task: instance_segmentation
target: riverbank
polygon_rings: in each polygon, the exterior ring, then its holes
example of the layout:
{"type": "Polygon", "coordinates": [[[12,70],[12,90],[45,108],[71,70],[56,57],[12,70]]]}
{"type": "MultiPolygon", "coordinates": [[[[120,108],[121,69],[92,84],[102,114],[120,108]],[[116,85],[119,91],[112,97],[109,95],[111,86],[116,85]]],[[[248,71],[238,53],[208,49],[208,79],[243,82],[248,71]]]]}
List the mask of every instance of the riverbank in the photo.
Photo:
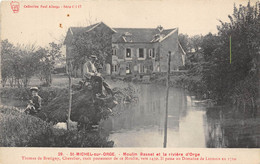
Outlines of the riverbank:
{"type": "MultiPolygon", "coordinates": [[[[78,122],[77,130],[66,130],[53,128],[53,124],[59,122],[66,122],[67,118],[68,100],[68,89],[65,84],[64,87],[43,87],[39,86],[39,94],[42,98],[42,109],[37,117],[25,114],[23,111],[26,106],[26,103],[29,99],[31,94],[29,88],[14,88],[8,87],[0,89],[1,104],[6,106],[0,106],[0,122],[1,126],[0,131],[1,135],[0,146],[7,146],[24,147],[28,146],[32,147],[36,146],[43,147],[113,147],[113,141],[109,141],[107,140],[109,133],[100,133],[100,130],[96,131],[90,128],[93,124],[97,124],[101,119],[106,119],[109,115],[113,114],[113,107],[116,105],[111,97],[103,100],[97,100],[93,103],[92,91],[87,88],[79,91],[74,90],[73,93],[71,120],[78,122]],[[20,101],[21,107],[18,103],[18,108],[12,107],[12,101],[20,101]],[[8,101],[3,102],[3,99],[8,101]],[[86,124],[86,127],[81,125],[86,124]]],[[[138,90],[133,85],[117,82],[115,87],[112,88],[116,91],[115,99],[120,103],[128,102],[138,99],[138,90]]]]}
{"type": "Polygon", "coordinates": [[[0,110],[0,120],[1,124],[0,133],[0,146],[3,147],[113,147],[113,141],[107,141],[108,133],[106,136],[103,132],[101,136],[99,132],[91,131],[86,131],[82,130],[80,131],[74,130],[54,129],[52,123],[48,123],[36,117],[22,113],[11,108],[1,107],[0,110]]]}

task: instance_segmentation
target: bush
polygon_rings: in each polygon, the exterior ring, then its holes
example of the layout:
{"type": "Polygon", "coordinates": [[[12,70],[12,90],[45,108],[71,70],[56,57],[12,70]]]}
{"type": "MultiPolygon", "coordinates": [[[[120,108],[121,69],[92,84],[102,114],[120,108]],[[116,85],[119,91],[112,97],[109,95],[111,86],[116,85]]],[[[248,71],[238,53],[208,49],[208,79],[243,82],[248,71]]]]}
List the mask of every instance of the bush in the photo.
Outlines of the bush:
{"type": "MultiPolygon", "coordinates": [[[[26,101],[30,99],[31,93],[29,88],[1,88],[0,91],[0,97],[6,98],[19,100],[24,101],[26,101]]],[[[68,89],[64,88],[46,87],[39,87],[39,95],[41,96],[43,105],[46,105],[55,98],[59,95],[63,94],[68,92],[68,89]]]]}
{"type": "Polygon", "coordinates": [[[32,137],[43,132],[45,132],[50,125],[38,118],[28,115],[23,114],[13,109],[5,108],[0,108],[0,122],[1,126],[0,131],[0,146],[6,146],[10,147],[14,146],[18,147],[21,146],[23,147],[28,146],[28,143],[32,137]]]}
{"type": "Polygon", "coordinates": [[[108,136],[108,134],[103,134],[96,131],[88,131],[84,130],[76,131],[78,130],[69,131],[62,129],[58,129],[54,130],[49,129],[49,130],[32,138],[28,144],[28,146],[33,147],[113,147],[114,143],[113,141],[109,141],[107,140],[108,136]]]}
{"type": "Polygon", "coordinates": [[[80,131],[72,130],[74,131],[69,131],[61,129],[57,129],[53,128],[53,124],[45,122],[40,119],[39,118],[24,114],[12,109],[8,108],[0,108],[0,125],[1,123],[0,132],[0,146],[5,147],[66,147],[112,147],[114,143],[111,141],[107,141],[108,134],[97,132],[99,131],[86,131],[84,130],[80,131]]]}

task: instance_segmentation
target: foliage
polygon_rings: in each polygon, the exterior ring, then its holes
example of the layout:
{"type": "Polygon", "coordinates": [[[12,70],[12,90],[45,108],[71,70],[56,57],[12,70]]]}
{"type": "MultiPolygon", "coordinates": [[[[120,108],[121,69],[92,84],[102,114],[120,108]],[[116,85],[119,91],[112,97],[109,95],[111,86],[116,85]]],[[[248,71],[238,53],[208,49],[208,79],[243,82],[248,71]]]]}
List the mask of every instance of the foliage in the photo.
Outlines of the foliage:
{"type": "Polygon", "coordinates": [[[202,42],[203,38],[203,36],[199,35],[189,36],[186,34],[179,34],[179,35],[178,39],[181,45],[185,52],[189,52],[189,53],[191,52],[198,51],[201,47],[202,42]]]}
{"type": "Polygon", "coordinates": [[[180,43],[182,47],[185,52],[190,52],[191,50],[190,39],[188,35],[186,34],[179,34],[178,38],[179,42],[180,43]]]}
{"type": "Polygon", "coordinates": [[[7,108],[0,108],[0,120],[1,124],[0,133],[0,146],[27,146],[28,143],[33,136],[47,130],[48,124],[41,120],[41,119],[28,115],[22,114],[15,110],[7,108]]]}
{"type": "Polygon", "coordinates": [[[37,72],[40,79],[45,81],[45,86],[50,86],[52,82],[52,73],[54,69],[55,61],[61,57],[61,49],[60,51],[61,45],[60,45],[53,42],[48,45],[51,47],[45,48],[40,48],[35,52],[35,56],[39,59],[37,68],[37,72]]]}
{"type": "Polygon", "coordinates": [[[96,28],[90,32],[85,32],[76,34],[73,37],[72,45],[72,49],[74,57],[74,65],[73,63],[74,68],[81,68],[79,67],[83,65],[84,60],[81,59],[88,58],[92,55],[96,55],[98,58],[99,64],[103,64],[106,60],[107,63],[109,61],[108,56],[112,53],[111,40],[112,35],[110,30],[105,28],[99,27],[101,28],[96,28]]]}
{"type": "Polygon", "coordinates": [[[51,74],[54,68],[55,60],[61,57],[61,50],[60,52],[61,45],[56,44],[52,42],[49,47],[45,48],[39,47],[38,49],[33,45],[21,46],[23,45],[17,45],[15,46],[7,40],[3,40],[1,43],[2,50],[1,53],[1,60],[2,86],[4,87],[8,81],[11,87],[18,87],[27,87],[30,81],[31,77],[38,74],[41,80],[45,79],[47,85],[49,86],[51,83],[51,74]]]}
{"type": "Polygon", "coordinates": [[[249,2],[247,6],[241,6],[238,8],[234,6],[233,16],[229,16],[230,21],[229,23],[220,21],[222,25],[218,27],[219,32],[217,37],[210,35],[206,36],[203,47],[205,58],[208,63],[204,65],[203,79],[207,85],[207,89],[210,93],[211,98],[216,99],[220,103],[232,102],[237,103],[241,100],[244,104],[246,100],[243,95],[247,95],[246,97],[251,100],[248,104],[256,104],[257,88],[258,84],[257,69],[260,40],[260,22],[259,3],[252,7],[249,2]],[[232,43],[232,60],[230,64],[230,36],[232,43]],[[210,40],[212,44],[207,44],[210,40]]]}
{"type": "Polygon", "coordinates": [[[210,33],[202,37],[198,36],[190,37],[186,35],[180,35],[179,40],[183,47],[183,48],[188,50],[186,58],[186,64],[185,68],[188,69],[188,73],[185,75],[177,79],[177,84],[181,85],[200,96],[203,95],[203,97],[215,100],[219,104],[231,104],[241,109],[250,111],[253,117],[256,115],[257,108],[259,108],[259,104],[257,104],[257,97],[259,97],[258,89],[259,85],[259,69],[260,35],[260,6],[259,2],[252,6],[249,1],[247,6],[240,5],[238,8],[234,6],[233,16],[228,16],[230,20],[229,22],[224,22],[220,21],[221,25],[218,28],[218,34],[214,35],[210,33]],[[230,59],[230,37],[231,39],[231,62],[230,59]]]}
{"type": "MultiPolygon", "coordinates": [[[[20,100],[22,101],[26,101],[30,99],[31,93],[29,89],[30,88],[1,88],[0,91],[0,97],[11,99],[20,100]]],[[[65,88],[46,87],[39,87],[39,95],[41,96],[43,105],[46,105],[55,98],[60,95],[69,91],[65,88]]]]}
{"type": "Polygon", "coordinates": [[[43,133],[33,137],[30,141],[29,140],[28,146],[33,147],[113,147],[114,143],[113,141],[108,141],[108,135],[110,134],[103,134],[99,132],[95,131],[91,131],[81,130],[80,131],[74,130],[66,131],[68,130],[59,129],[55,129],[55,130],[50,128],[48,131],[43,132],[43,133]]]}
{"type": "Polygon", "coordinates": [[[0,132],[0,146],[9,147],[70,147],[113,147],[113,141],[108,141],[108,134],[100,134],[100,132],[86,131],[69,131],[61,129],[55,129],[51,123],[47,123],[36,117],[30,116],[31,115],[26,115],[15,110],[7,108],[0,108],[0,125],[1,123],[0,132]]]}
{"type": "Polygon", "coordinates": [[[25,87],[29,84],[29,80],[33,75],[35,72],[35,59],[32,52],[34,48],[34,46],[30,47],[26,46],[28,47],[15,46],[12,44],[7,41],[9,40],[3,40],[1,43],[2,49],[1,53],[2,61],[1,69],[2,77],[2,82],[3,88],[8,80],[9,82],[11,87],[15,86],[20,87],[23,85],[25,87]]]}

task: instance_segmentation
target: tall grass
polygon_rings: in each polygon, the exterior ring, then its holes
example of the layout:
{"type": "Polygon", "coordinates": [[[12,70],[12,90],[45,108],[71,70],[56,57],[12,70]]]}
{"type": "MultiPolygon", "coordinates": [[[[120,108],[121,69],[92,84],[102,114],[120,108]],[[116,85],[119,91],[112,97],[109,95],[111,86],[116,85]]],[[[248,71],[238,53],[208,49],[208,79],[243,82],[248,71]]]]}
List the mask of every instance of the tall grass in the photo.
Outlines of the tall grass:
{"type": "Polygon", "coordinates": [[[0,108],[0,125],[1,123],[0,132],[0,146],[24,146],[22,147],[27,146],[28,143],[32,137],[36,135],[46,131],[50,126],[51,125],[47,123],[38,118],[28,115],[26,115],[15,110],[8,108],[0,108]]]}
{"type": "Polygon", "coordinates": [[[113,141],[108,141],[108,134],[102,133],[95,131],[84,131],[86,130],[79,131],[75,130],[69,131],[62,129],[57,129],[53,128],[53,124],[45,122],[39,118],[21,113],[15,110],[8,108],[0,108],[0,146],[3,147],[112,147],[114,143],[113,141]]]}

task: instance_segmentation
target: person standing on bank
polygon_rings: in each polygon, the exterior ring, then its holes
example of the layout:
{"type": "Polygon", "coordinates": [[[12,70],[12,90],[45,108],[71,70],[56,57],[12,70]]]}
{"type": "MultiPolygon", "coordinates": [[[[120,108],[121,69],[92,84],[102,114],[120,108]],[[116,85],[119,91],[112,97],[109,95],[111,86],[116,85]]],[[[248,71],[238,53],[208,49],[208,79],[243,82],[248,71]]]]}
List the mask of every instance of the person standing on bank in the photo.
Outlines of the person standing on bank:
{"type": "Polygon", "coordinates": [[[100,98],[105,97],[105,96],[102,90],[102,87],[103,85],[108,94],[111,94],[113,97],[113,93],[111,89],[107,83],[106,83],[101,75],[97,70],[97,69],[94,65],[97,59],[98,58],[94,55],[91,55],[90,59],[88,60],[86,60],[88,58],[85,58],[85,63],[83,66],[83,74],[85,78],[98,82],[98,93],[100,94],[99,96],[100,98]]]}

